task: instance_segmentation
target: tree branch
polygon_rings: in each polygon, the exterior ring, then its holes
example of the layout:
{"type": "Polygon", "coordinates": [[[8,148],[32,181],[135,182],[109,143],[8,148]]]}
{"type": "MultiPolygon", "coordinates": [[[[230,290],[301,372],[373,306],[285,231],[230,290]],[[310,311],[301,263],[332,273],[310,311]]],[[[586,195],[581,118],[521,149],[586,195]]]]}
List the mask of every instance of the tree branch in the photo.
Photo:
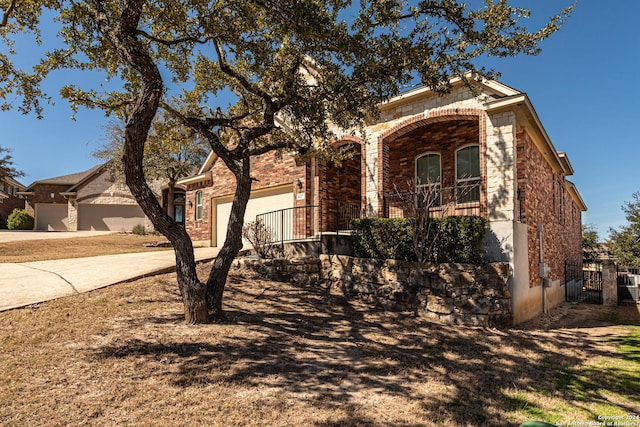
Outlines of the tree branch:
{"type": "Polygon", "coordinates": [[[8,23],[8,21],[12,13],[15,9],[17,5],[15,0],[11,0],[10,4],[6,10],[3,15],[2,21],[0,23],[0,27],[5,27],[8,23]]]}
{"type": "Polygon", "coordinates": [[[167,46],[172,46],[177,45],[188,42],[191,42],[199,44],[205,44],[213,39],[210,37],[206,37],[203,39],[198,38],[193,36],[176,39],[168,40],[157,37],[150,34],[142,30],[138,29],[137,34],[151,41],[167,46]]]}

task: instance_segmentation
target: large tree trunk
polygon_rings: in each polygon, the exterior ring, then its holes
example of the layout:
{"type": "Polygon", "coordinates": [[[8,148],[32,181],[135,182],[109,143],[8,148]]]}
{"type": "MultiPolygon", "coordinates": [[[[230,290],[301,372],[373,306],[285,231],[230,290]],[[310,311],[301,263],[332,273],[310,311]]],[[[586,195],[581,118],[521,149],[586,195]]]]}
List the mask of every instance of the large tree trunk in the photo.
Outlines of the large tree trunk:
{"type": "Polygon", "coordinates": [[[225,317],[222,305],[224,291],[228,275],[233,261],[243,246],[242,237],[242,231],[246,209],[250,197],[251,187],[251,179],[249,174],[250,164],[250,160],[247,156],[242,163],[242,170],[236,173],[236,188],[230,214],[225,242],[215,260],[207,281],[207,305],[214,318],[223,319],[225,317]]]}
{"type": "Polygon", "coordinates": [[[192,242],[182,226],[177,226],[183,233],[179,233],[168,232],[165,236],[172,242],[176,258],[176,269],[178,284],[183,300],[185,318],[185,322],[192,324],[208,323],[209,319],[206,297],[207,286],[198,279],[195,267],[195,260],[192,242]],[[172,235],[171,239],[168,234],[172,235]]]}
{"type": "Polygon", "coordinates": [[[142,153],[146,136],[136,135],[140,130],[135,128],[136,123],[132,118],[127,125],[125,149],[125,154],[123,160],[127,184],[142,209],[154,225],[172,244],[176,259],[176,269],[178,284],[183,300],[185,316],[185,321],[191,324],[204,323],[208,322],[208,312],[206,302],[206,286],[200,282],[197,276],[195,259],[192,241],[184,228],[167,215],[146,182],[142,168],[142,153]]]}
{"type": "Polygon", "coordinates": [[[127,2],[118,22],[115,27],[106,19],[107,13],[102,2],[95,0],[90,1],[95,21],[101,31],[117,51],[123,61],[137,70],[141,78],[141,84],[132,110],[126,125],[124,137],[125,141],[123,160],[126,182],[137,202],[158,230],[169,239],[175,250],[178,283],[183,299],[186,321],[190,323],[203,323],[208,321],[208,313],[206,305],[206,287],[197,278],[192,242],[185,229],[168,216],[147,184],[143,169],[144,148],[147,140],[149,130],[156,115],[163,90],[163,80],[157,67],[143,43],[138,38],[138,26],[145,2],[140,0],[127,2]]]}

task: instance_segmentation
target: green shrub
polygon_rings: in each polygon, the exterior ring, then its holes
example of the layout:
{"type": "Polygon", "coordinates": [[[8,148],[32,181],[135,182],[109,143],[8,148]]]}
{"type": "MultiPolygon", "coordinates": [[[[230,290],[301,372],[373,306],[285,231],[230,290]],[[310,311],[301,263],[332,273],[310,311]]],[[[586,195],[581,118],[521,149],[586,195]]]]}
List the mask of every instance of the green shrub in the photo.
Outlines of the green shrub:
{"type": "Polygon", "coordinates": [[[416,259],[412,249],[412,232],[410,220],[406,219],[373,218],[371,219],[354,219],[351,223],[351,228],[354,232],[353,237],[355,255],[359,257],[370,258],[412,260],[416,259]]]}
{"type": "Polygon", "coordinates": [[[146,229],[145,229],[144,225],[139,224],[135,226],[134,226],[132,230],[132,233],[136,235],[146,235],[147,233],[146,229]]]}
{"type": "MultiPolygon", "coordinates": [[[[484,217],[474,216],[452,216],[443,218],[431,218],[433,225],[429,239],[434,239],[430,254],[426,254],[426,260],[441,262],[480,263],[485,253],[483,242],[486,234],[487,221],[484,217]]],[[[372,219],[354,219],[351,224],[355,256],[369,258],[384,258],[412,261],[417,259],[413,246],[413,236],[414,228],[412,219],[408,218],[391,219],[385,218],[376,218],[372,219]]]]}
{"type": "Polygon", "coordinates": [[[1,215],[0,216],[0,229],[7,229],[7,218],[1,215]]]}
{"type": "Polygon", "coordinates": [[[9,216],[7,220],[7,228],[11,230],[32,230],[34,227],[34,218],[25,210],[16,208],[9,216]]]}
{"type": "Polygon", "coordinates": [[[439,234],[436,243],[436,257],[438,261],[445,262],[449,262],[470,263],[474,264],[482,262],[485,253],[484,244],[484,239],[486,234],[487,222],[486,218],[478,216],[450,216],[438,220],[439,222],[439,234]]]}

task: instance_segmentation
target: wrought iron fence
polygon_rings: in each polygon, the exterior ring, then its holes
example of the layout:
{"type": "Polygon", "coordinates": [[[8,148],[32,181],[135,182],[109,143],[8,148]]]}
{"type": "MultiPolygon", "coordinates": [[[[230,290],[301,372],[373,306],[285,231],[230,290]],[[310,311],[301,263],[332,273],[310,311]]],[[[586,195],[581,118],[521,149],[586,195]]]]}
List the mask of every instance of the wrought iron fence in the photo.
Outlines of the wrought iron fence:
{"type": "Polygon", "coordinates": [[[419,185],[416,191],[384,195],[384,216],[388,218],[403,218],[415,215],[416,210],[428,208],[430,214],[434,217],[439,217],[455,215],[483,215],[484,211],[480,202],[480,180],[471,180],[453,187],[441,187],[439,183],[433,184],[419,185]]]}
{"type": "Polygon", "coordinates": [[[565,300],[568,302],[582,302],[596,304],[602,304],[603,276],[602,270],[592,266],[583,266],[581,262],[574,263],[565,261],[565,300]]]}
{"type": "Polygon", "coordinates": [[[618,273],[617,282],[618,298],[618,302],[624,304],[630,303],[633,304],[640,304],[640,269],[636,267],[622,267],[618,273]]]}
{"type": "Polygon", "coordinates": [[[360,205],[339,200],[327,199],[321,201],[319,205],[309,205],[278,210],[256,215],[256,219],[262,222],[271,233],[273,242],[283,243],[291,241],[318,238],[323,234],[344,232],[350,229],[350,223],[352,219],[361,217],[361,209],[360,205]]]}

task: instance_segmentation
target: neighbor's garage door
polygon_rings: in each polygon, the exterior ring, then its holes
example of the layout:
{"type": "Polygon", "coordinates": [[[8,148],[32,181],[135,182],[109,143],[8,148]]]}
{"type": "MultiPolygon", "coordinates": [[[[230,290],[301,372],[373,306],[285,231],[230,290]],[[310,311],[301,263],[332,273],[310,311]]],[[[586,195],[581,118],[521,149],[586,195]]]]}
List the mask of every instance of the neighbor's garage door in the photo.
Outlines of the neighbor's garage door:
{"type": "MultiPolygon", "coordinates": [[[[253,192],[248,203],[244,220],[245,224],[256,219],[256,215],[277,210],[291,208],[294,206],[294,199],[292,186],[290,185],[270,189],[257,191],[253,192]]],[[[227,227],[233,196],[219,198],[213,199],[212,203],[214,228],[212,226],[212,237],[211,246],[222,246],[226,237],[227,227]]]]}
{"type": "Polygon", "coordinates": [[[37,203],[35,207],[36,221],[36,230],[59,231],[68,231],[68,208],[67,204],[41,204],[37,203]]]}
{"type": "Polygon", "coordinates": [[[141,208],[137,205],[110,205],[88,204],[79,204],[78,209],[78,230],[117,231],[123,231],[130,232],[137,225],[145,225],[145,216],[141,208]]]}

